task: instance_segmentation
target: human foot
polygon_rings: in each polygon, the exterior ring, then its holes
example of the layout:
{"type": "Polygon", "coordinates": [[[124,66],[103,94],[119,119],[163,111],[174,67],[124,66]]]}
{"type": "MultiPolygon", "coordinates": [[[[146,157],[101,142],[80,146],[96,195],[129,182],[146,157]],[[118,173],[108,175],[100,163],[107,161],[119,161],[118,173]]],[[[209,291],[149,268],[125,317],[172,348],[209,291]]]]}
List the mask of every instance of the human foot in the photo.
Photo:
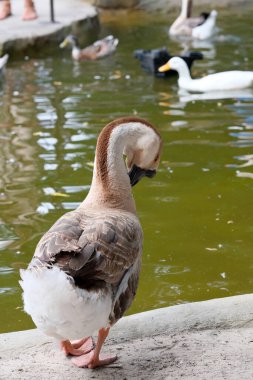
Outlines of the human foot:
{"type": "Polygon", "coordinates": [[[27,21],[36,19],[38,17],[35,9],[34,4],[32,0],[25,0],[25,2],[24,11],[22,16],[22,20],[27,21]]]}
{"type": "Polygon", "coordinates": [[[0,20],[2,20],[10,16],[11,16],[11,5],[9,0],[4,0],[2,6],[1,10],[0,11],[0,20]]]}

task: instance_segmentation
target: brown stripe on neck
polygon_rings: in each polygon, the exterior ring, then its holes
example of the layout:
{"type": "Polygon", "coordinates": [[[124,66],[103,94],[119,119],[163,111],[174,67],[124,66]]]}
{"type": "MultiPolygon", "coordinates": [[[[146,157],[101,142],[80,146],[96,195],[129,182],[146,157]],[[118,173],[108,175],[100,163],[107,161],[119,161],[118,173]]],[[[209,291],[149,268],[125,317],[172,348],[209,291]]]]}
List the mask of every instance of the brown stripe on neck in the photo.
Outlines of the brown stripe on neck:
{"type": "Polygon", "coordinates": [[[140,123],[145,125],[149,127],[155,131],[157,135],[161,138],[160,134],[154,126],[145,120],[141,118],[135,117],[122,117],[124,118],[119,118],[111,122],[105,126],[99,135],[97,143],[96,152],[96,167],[97,175],[100,179],[102,184],[107,185],[109,180],[108,171],[108,150],[110,137],[113,130],[118,126],[122,124],[131,123],[140,123]]]}
{"type": "Polygon", "coordinates": [[[187,12],[186,17],[189,18],[191,17],[192,9],[192,0],[189,0],[188,3],[187,8],[187,12]]]}

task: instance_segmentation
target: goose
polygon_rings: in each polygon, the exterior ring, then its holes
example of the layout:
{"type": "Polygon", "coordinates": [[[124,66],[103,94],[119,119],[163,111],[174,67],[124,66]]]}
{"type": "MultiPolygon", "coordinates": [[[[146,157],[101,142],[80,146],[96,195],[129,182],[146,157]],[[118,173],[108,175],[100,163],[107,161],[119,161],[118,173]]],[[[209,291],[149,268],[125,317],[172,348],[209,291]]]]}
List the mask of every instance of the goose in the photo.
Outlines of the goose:
{"type": "Polygon", "coordinates": [[[6,54],[0,58],[0,75],[1,73],[4,69],[7,63],[9,56],[10,55],[6,54]]]}
{"type": "Polygon", "coordinates": [[[169,30],[169,36],[187,36],[200,39],[205,39],[210,37],[214,32],[216,21],[217,11],[213,10],[210,14],[205,12],[201,13],[201,15],[197,17],[191,17],[192,12],[193,0],[182,0],[181,7],[181,12],[177,19],[174,21],[169,30]],[[195,27],[197,29],[195,32],[195,27]]]}
{"type": "Polygon", "coordinates": [[[202,78],[196,79],[192,79],[188,68],[185,62],[179,57],[173,57],[164,65],[159,68],[159,71],[162,72],[172,69],[177,71],[179,75],[178,84],[180,88],[188,91],[195,92],[223,91],[241,89],[249,87],[253,85],[253,71],[237,71],[239,70],[221,72],[208,75],[202,78]]]}
{"type": "Polygon", "coordinates": [[[212,10],[209,16],[204,23],[192,29],[192,37],[196,39],[203,40],[210,38],[214,33],[215,31],[216,19],[218,14],[216,10],[212,10]]]}
{"type": "Polygon", "coordinates": [[[131,305],[137,289],[141,262],[142,240],[142,229],[136,213],[136,209],[131,189],[143,176],[154,177],[159,164],[162,145],[162,140],[156,128],[143,119],[134,116],[117,119],[105,126],[98,138],[96,149],[92,182],[88,195],[77,209],[61,216],[39,242],[28,268],[22,271],[20,284],[23,289],[24,310],[31,316],[36,326],[46,334],[54,337],[61,342],[61,347],[66,355],[72,355],[72,362],[79,367],[93,368],[111,363],[116,360],[117,356],[105,357],[100,356],[100,351],[110,329],[131,305]],[[98,330],[98,338],[95,347],[91,335],[98,330]],[[85,337],[72,342],[69,340],[80,338],[85,337]]]}
{"type": "Polygon", "coordinates": [[[64,48],[69,45],[72,46],[72,58],[77,61],[84,60],[95,60],[107,56],[111,54],[115,51],[118,44],[119,40],[111,35],[108,36],[103,39],[97,41],[83,49],[80,48],[76,37],[72,35],[68,35],[60,45],[60,48],[64,48]]]}

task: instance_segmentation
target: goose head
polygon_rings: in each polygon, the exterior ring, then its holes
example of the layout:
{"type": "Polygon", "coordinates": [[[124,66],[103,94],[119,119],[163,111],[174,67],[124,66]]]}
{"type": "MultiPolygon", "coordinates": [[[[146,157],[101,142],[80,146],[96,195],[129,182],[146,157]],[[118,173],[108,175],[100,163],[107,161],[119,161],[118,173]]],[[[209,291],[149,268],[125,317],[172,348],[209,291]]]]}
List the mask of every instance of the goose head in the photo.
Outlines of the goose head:
{"type": "Polygon", "coordinates": [[[141,119],[136,119],[136,125],[139,121],[142,129],[142,133],[136,135],[136,139],[129,144],[126,145],[123,152],[126,157],[126,165],[129,177],[131,186],[136,185],[141,179],[145,177],[152,178],[156,175],[156,171],[159,165],[162,147],[162,141],[160,136],[156,129],[152,125],[141,119]]]}
{"type": "Polygon", "coordinates": [[[189,69],[186,63],[182,58],[178,57],[173,57],[165,64],[158,69],[159,72],[164,72],[170,70],[174,70],[178,72],[179,76],[189,76],[189,69]]]}
{"type": "Polygon", "coordinates": [[[131,186],[135,185],[144,177],[152,178],[156,173],[160,159],[162,147],[162,140],[160,134],[154,126],[145,120],[138,117],[134,117],[130,116],[117,119],[109,123],[103,128],[98,137],[96,149],[92,181],[89,192],[83,204],[87,207],[93,206],[98,204],[102,206],[118,207],[136,213],[135,205],[131,190],[131,186]]]}
{"type": "Polygon", "coordinates": [[[64,48],[68,46],[69,45],[73,47],[78,47],[78,42],[77,38],[73,35],[68,35],[64,40],[59,46],[61,47],[59,48],[64,48]]]}

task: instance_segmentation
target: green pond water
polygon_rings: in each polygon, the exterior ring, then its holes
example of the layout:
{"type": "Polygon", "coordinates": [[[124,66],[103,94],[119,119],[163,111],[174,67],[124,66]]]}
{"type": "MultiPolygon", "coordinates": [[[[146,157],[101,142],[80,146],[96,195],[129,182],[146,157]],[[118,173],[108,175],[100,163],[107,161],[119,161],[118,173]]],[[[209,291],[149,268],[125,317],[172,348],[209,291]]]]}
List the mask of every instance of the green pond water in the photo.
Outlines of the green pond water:
{"type": "Polygon", "coordinates": [[[194,63],[192,72],[195,77],[218,71],[230,69],[253,70],[252,19],[250,12],[234,12],[231,23],[231,10],[219,12],[218,24],[220,32],[213,42],[198,43],[171,41],[167,35],[168,28],[175,15],[146,15],[142,13],[123,14],[123,20],[113,16],[103,19],[103,25],[97,38],[112,33],[121,40],[116,54],[103,60],[93,62],[73,63],[69,52],[55,48],[10,61],[0,91],[0,321],[0,332],[28,329],[34,326],[30,318],[22,310],[21,292],[18,282],[20,268],[26,267],[42,234],[64,213],[75,208],[87,194],[91,179],[96,139],[103,126],[115,118],[126,115],[136,115],[147,119],[159,128],[164,141],[162,160],[157,176],[153,180],[145,179],[133,189],[145,238],[141,279],[137,295],[129,314],[156,308],[188,302],[253,292],[253,221],[253,95],[251,90],[243,91],[226,99],[197,99],[193,96],[178,93],[176,77],[168,79],[155,78],[142,70],[138,61],[133,58],[133,50],[140,48],[168,47],[171,53],[180,53],[186,49],[204,52],[205,59],[194,63]]]}

